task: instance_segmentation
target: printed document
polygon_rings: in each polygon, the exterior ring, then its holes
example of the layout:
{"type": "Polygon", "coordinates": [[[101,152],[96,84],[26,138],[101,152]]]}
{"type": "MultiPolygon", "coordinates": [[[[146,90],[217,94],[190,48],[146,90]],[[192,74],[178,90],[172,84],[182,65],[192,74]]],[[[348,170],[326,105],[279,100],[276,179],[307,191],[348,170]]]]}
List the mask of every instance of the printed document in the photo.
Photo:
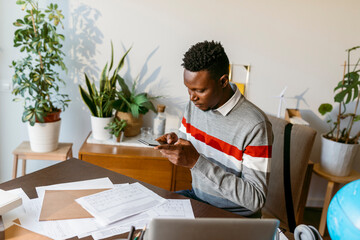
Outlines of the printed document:
{"type": "Polygon", "coordinates": [[[107,225],[125,218],[148,210],[166,202],[167,200],[156,194],[139,183],[135,183],[126,185],[81,198],[75,199],[79,204],[93,215],[100,224],[107,225]]]}

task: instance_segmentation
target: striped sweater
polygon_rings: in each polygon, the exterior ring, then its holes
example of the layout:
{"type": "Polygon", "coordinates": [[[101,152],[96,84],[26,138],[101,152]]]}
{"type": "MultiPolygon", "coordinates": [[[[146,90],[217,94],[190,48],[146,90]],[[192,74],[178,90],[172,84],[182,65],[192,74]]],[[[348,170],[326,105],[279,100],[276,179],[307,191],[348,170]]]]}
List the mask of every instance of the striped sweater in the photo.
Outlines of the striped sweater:
{"type": "Polygon", "coordinates": [[[200,156],[197,162],[191,170],[192,178],[192,187],[197,197],[214,206],[245,216],[247,216],[259,211],[264,206],[267,190],[267,185],[270,171],[271,149],[271,145],[273,140],[271,124],[264,113],[240,94],[240,98],[230,112],[225,116],[217,111],[203,111],[199,109],[191,102],[187,105],[180,129],[179,137],[189,140],[199,152],[200,156]]]}

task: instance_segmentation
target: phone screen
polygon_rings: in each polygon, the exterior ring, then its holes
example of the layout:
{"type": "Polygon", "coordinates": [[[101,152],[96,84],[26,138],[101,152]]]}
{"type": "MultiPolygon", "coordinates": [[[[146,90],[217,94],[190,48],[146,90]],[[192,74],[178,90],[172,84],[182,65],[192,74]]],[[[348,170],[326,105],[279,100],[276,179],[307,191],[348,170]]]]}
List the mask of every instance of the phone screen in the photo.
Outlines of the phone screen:
{"type": "Polygon", "coordinates": [[[153,140],[145,139],[147,140],[143,139],[138,139],[138,141],[148,146],[157,146],[161,144],[159,142],[155,140],[153,140]]]}

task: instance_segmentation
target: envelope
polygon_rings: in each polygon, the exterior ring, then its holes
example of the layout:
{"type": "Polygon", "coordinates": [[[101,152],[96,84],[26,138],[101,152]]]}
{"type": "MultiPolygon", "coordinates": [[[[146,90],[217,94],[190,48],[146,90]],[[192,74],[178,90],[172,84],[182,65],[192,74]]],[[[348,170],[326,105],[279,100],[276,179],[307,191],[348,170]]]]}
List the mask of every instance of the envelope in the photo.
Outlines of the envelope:
{"type": "Polygon", "coordinates": [[[15,224],[5,230],[5,233],[6,239],[13,240],[30,240],[28,239],[35,240],[51,240],[51,238],[49,238],[43,235],[33,232],[15,224]]]}
{"type": "Polygon", "coordinates": [[[73,219],[88,218],[93,218],[93,216],[89,213],[76,202],[75,199],[93,194],[104,191],[109,189],[87,189],[83,190],[46,190],[45,193],[41,211],[39,221],[58,220],[73,219]]]}

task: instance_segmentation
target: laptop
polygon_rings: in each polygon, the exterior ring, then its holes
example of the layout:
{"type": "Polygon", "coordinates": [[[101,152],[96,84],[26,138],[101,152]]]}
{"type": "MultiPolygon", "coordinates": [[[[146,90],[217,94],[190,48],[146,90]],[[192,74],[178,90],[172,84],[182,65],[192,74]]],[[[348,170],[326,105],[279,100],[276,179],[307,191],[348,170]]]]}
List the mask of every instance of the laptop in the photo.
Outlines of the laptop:
{"type": "Polygon", "coordinates": [[[144,240],[223,240],[221,239],[230,240],[238,239],[245,240],[249,239],[254,240],[274,240],[276,232],[280,222],[276,219],[257,219],[235,218],[200,218],[196,219],[154,219],[149,223],[148,228],[145,232],[144,236],[144,240]]]}

